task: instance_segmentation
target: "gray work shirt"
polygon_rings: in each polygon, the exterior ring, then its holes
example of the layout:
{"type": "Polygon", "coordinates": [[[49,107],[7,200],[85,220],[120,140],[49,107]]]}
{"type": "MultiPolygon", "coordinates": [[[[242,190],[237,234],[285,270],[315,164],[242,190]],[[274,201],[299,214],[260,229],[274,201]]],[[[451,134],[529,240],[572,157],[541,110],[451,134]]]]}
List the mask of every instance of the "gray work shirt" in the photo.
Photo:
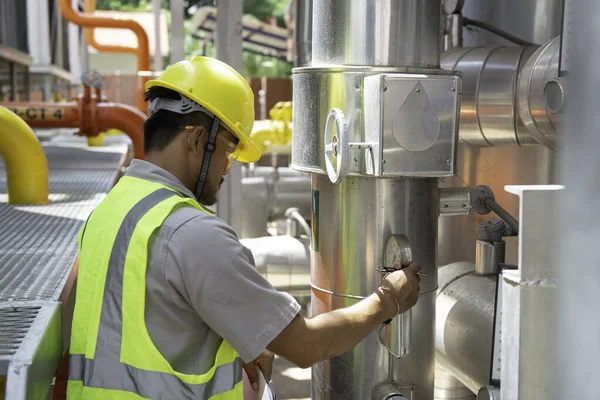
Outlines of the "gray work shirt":
{"type": "MultiPolygon", "coordinates": [[[[151,238],[146,280],[147,290],[146,296],[145,319],[148,331],[156,347],[176,371],[189,374],[204,374],[214,365],[216,353],[224,337],[246,363],[256,358],[266,347],[292,320],[300,310],[300,305],[287,293],[278,292],[255,268],[252,253],[240,243],[234,231],[219,218],[189,206],[181,206],[173,212],[151,238]]],[[[156,165],[140,160],[133,160],[125,175],[163,184],[193,199],[193,194],[173,175],[156,165]]]]}

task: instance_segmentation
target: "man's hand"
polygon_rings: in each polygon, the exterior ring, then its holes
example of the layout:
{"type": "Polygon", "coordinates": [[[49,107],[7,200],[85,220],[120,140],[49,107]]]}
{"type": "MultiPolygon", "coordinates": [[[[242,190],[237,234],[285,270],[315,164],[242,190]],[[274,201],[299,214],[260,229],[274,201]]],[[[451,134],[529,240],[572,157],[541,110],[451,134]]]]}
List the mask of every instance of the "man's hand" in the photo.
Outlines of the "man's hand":
{"type": "Polygon", "coordinates": [[[259,368],[263,371],[268,381],[270,381],[272,373],[273,364],[274,358],[274,354],[268,351],[262,353],[252,362],[243,364],[243,367],[246,373],[254,391],[258,391],[259,387],[259,375],[260,373],[259,368]]]}
{"type": "Polygon", "coordinates": [[[389,298],[390,294],[388,291],[384,299],[386,306],[386,310],[390,311],[385,313],[391,318],[395,317],[398,312],[403,313],[415,305],[417,301],[420,290],[419,284],[420,282],[420,277],[418,273],[422,267],[418,264],[413,264],[403,269],[391,273],[386,276],[381,285],[389,290],[398,302],[398,307],[393,299],[389,298]]]}

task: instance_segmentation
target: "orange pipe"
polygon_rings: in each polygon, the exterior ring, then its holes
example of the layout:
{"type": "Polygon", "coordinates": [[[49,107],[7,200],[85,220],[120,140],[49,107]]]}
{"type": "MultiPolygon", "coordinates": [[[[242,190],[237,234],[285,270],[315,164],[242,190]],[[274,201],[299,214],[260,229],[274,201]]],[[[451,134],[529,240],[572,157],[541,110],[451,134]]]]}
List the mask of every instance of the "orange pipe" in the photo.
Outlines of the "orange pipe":
{"type": "Polygon", "coordinates": [[[0,102],[1,105],[9,109],[18,115],[32,128],[80,128],[80,134],[90,137],[97,136],[99,132],[111,129],[117,129],[126,133],[132,140],[135,158],[144,159],[144,144],[143,125],[147,117],[143,112],[134,107],[128,105],[115,103],[95,103],[95,101],[87,102],[80,100],[80,103],[9,102],[0,102]],[[91,128],[95,126],[95,132],[91,128]]]}
{"type": "MultiPolygon", "coordinates": [[[[136,51],[138,62],[138,71],[150,71],[150,59],[149,42],[148,37],[143,27],[135,21],[131,20],[121,20],[110,18],[95,17],[89,14],[81,14],[72,8],[71,0],[58,0],[59,7],[64,18],[78,26],[96,28],[107,28],[128,29],[132,31],[136,34],[138,41],[138,47],[136,51]]],[[[138,108],[143,111],[147,111],[147,106],[142,97],[143,91],[143,82],[138,88],[138,108]]]]}
{"type": "MultiPolygon", "coordinates": [[[[122,46],[104,45],[99,43],[95,40],[94,33],[94,28],[85,28],[85,37],[88,44],[93,47],[97,50],[101,52],[124,53],[129,53],[133,54],[137,56],[138,49],[132,47],[122,46]]],[[[96,10],[96,0],[85,0],[84,6],[84,10],[86,14],[93,14],[96,10]]],[[[137,66],[138,70],[144,70],[142,65],[140,65],[140,59],[138,56],[138,64],[137,66]]]]}
{"type": "Polygon", "coordinates": [[[144,138],[143,125],[148,116],[138,109],[129,105],[113,103],[98,103],[96,106],[96,118],[99,131],[105,131],[109,129],[117,129],[126,133],[131,138],[134,149],[134,157],[140,159],[144,159],[144,138]]]}

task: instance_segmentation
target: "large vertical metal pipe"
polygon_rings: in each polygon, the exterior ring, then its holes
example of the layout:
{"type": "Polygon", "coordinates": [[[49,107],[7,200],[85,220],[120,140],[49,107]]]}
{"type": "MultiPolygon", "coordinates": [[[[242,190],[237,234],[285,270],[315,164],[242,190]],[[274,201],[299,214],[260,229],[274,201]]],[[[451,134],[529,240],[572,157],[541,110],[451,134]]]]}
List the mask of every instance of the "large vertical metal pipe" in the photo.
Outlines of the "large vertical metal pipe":
{"type": "Polygon", "coordinates": [[[558,231],[561,245],[555,248],[558,268],[558,322],[559,332],[556,347],[558,351],[558,395],[554,398],[565,399],[591,400],[598,398],[597,366],[600,358],[600,318],[598,318],[597,297],[600,284],[600,268],[598,268],[597,239],[600,235],[600,215],[594,212],[600,192],[598,181],[600,137],[598,133],[600,118],[597,108],[599,97],[600,77],[597,66],[600,61],[600,48],[597,42],[600,37],[600,3],[596,0],[570,1],[570,43],[577,44],[568,49],[568,60],[567,91],[569,95],[568,112],[564,135],[560,135],[564,151],[560,153],[560,181],[566,185],[559,208],[560,227],[558,231]]]}
{"type": "Polygon", "coordinates": [[[413,247],[413,259],[421,264],[428,275],[423,277],[421,284],[421,295],[412,313],[413,319],[412,350],[408,357],[396,360],[379,344],[375,332],[350,352],[313,367],[313,399],[370,399],[373,388],[379,383],[388,380],[390,371],[389,362],[393,363],[393,379],[401,385],[415,385],[415,399],[432,399],[434,371],[434,335],[435,305],[437,282],[435,252],[437,229],[437,181],[432,179],[372,179],[357,177],[347,177],[339,184],[332,184],[327,177],[314,175],[313,182],[314,209],[313,224],[315,230],[311,260],[313,296],[312,305],[314,315],[353,304],[372,293],[381,281],[381,274],[375,270],[382,262],[386,239],[392,234],[403,233],[410,239],[413,247]]]}
{"type": "Polygon", "coordinates": [[[342,0],[319,0],[313,6],[313,66],[334,64],[341,65],[385,66],[404,67],[438,68],[440,53],[440,30],[441,8],[440,0],[418,0],[409,2],[390,0],[372,0],[350,1],[342,0]]]}
{"type": "MultiPolygon", "coordinates": [[[[312,399],[378,400],[392,394],[408,398],[433,400],[435,302],[437,285],[436,248],[438,205],[437,172],[425,173],[415,163],[406,170],[376,177],[363,171],[359,155],[351,157],[356,166],[334,184],[325,172],[324,140],[331,134],[324,127],[331,109],[338,109],[345,115],[347,142],[363,142],[374,127],[366,123],[364,105],[368,98],[366,78],[379,73],[393,74],[420,73],[417,79],[404,74],[400,79],[408,79],[409,91],[421,93],[420,82],[426,68],[433,74],[444,72],[439,70],[441,5],[439,0],[404,2],[388,0],[321,0],[313,2],[312,62],[310,67],[297,69],[294,74],[294,130],[292,149],[292,168],[312,173],[313,211],[312,222],[311,277],[313,314],[318,314],[354,304],[374,291],[383,277],[375,268],[382,265],[386,240],[393,234],[405,234],[412,243],[414,261],[420,263],[427,275],[422,278],[420,298],[412,313],[412,349],[408,356],[396,360],[379,342],[375,331],[351,351],[314,366],[312,374],[312,399]]],[[[396,124],[414,127],[390,140],[383,155],[389,159],[400,151],[408,157],[419,157],[413,145],[423,138],[418,134],[429,125],[424,114],[413,121],[401,111],[405,104],[414,104],[417,114],[428,107],[428,100],[412,100],[401,94],[402,89],[388,91],[392,109],[387,111],[403,119],[396,124]]],[[[452,168],[452,155],[443,158],[444,167],[452,168]]],[[[444,114],[444,121],[453,121],[453,115],[444,114]]]]}
{"type": "Polygon", "coordinates": [[[294,46],[295,50],[294,59],[294,66],[297,67],[307,66],[311,62],[312,56],[312,14],[313,0],[295,0],[294,7],[295,7],[294,36],[294,46]]]}

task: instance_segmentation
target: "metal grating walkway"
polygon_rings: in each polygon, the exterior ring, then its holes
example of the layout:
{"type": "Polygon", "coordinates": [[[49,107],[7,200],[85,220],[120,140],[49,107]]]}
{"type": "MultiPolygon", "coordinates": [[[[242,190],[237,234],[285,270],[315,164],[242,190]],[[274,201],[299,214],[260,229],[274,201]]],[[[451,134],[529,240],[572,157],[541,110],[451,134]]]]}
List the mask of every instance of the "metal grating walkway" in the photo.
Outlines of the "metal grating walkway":
{"type": "Polygon", "coordinates": [[[10,357],[16,352],[24,339],[26,334],[37,316],[41,306],[17,306],[13,307],[0,308],[0,374],[5,373],[10,357]]]}
{"type": "Polygon", "coordinates": [[[8,301],[51,300],[58,299],[77,254],[77,234],[91,211],[104,197],[111,188],[126,150],[125,146],[105,148],[100,151],[83,148],[48,145],[44,148],[48,159],[50,184],[50,204],[41,206],[19,206],[7,205],[5,166],[0,162],[0,303],[8,301]]]}

